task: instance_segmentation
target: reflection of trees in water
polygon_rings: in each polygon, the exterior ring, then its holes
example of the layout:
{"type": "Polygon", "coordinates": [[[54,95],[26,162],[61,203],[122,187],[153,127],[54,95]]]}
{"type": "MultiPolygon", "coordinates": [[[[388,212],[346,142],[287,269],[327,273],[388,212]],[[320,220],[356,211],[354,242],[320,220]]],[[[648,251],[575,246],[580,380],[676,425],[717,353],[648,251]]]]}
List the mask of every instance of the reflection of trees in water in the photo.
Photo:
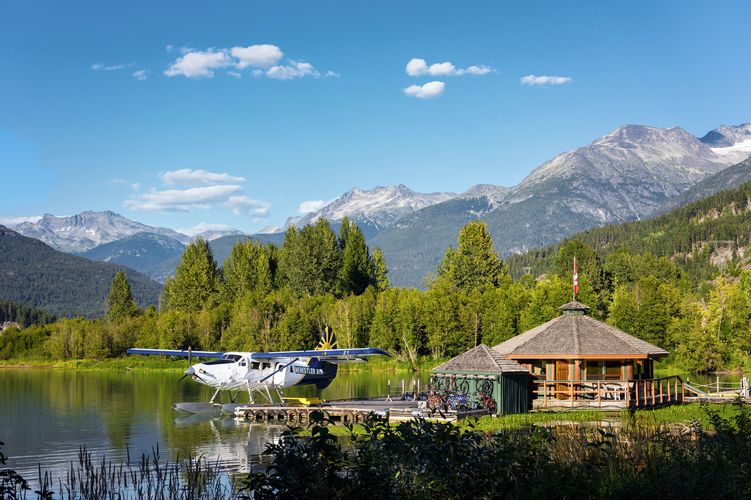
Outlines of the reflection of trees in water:
{"type": "MultiPolygon", "coordinates": [[[[127,447],[133,457],[159,444],[163,458],[173,460],[190,455],[203,455],[211,459],[221,458],[233,470],[245,470],[251,462],[257,461],[266,444],[281,432],[280,428],[236,422],[231,418],[211,419],[192,423],[182,422],[172,406],[175,402],[208,401],[211,395],[209,388],[187,380],[177,385],[179,374],[160,372],[97,371],[81,371],[58,369],[32,369],[28,370],[0,370],[0,425],[4,428],[0,435],[14,455],[40,456],[53,452],[63,467],[77,452],[79,446],[85,444],[90,448],[105,451],[113,459],[127,447]]],[[[409,391],[415,374],[408,372],[341,372],[331,385],[321,393],[326,400],[381,395],[385,393],[387,380],[391,378],[393,394],[399,390],[403,378],[409,391]]],[[[315,386],[289,388],[285,393],[289,396],[316,395],[315,386]]]]}

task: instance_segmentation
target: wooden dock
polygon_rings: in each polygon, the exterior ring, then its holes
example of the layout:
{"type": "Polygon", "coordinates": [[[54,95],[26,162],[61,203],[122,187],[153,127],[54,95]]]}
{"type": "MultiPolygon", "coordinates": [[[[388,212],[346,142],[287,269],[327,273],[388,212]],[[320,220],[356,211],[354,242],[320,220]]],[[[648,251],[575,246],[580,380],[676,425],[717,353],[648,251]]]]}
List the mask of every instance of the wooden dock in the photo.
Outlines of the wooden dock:
{"type": "Polygon", "coordinates": [[[331,423],[344,425],[361,423],[371,416],[393,422],[403,421],[418,417],[434,420],[450,422],[462,418],[487,414],[484,410],[477,412],[458,412],[452,411],[432,414],[429,410],[420,407],[420,401],[389,401],[385,399],[368,399],[325,402],[317,405],[265,404],[249,404],[236,407],[234,411],[235,418],[254,422],[273,423],[285,425],[307,425],[310,421],[310,414],[315,411],[321,411],[326,419],[331,423]]]}

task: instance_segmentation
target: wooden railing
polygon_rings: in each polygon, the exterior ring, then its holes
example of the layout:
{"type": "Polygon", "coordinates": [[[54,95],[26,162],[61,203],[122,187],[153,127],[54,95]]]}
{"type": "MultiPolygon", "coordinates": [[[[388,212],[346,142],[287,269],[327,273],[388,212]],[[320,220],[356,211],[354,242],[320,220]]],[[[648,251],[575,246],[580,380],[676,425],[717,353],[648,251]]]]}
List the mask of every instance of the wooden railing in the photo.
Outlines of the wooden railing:
{"type": "Polygon", "coordinates": [[[575,380],[534,380],[533,396],[542,401],[542,406],[560,406],[568,403],[572,406],[602,406],[614,403],[629,407],[648,407],[684,401],[685,391],[682,379],[678,375],[653,379],[631,380],[575,380]]]}

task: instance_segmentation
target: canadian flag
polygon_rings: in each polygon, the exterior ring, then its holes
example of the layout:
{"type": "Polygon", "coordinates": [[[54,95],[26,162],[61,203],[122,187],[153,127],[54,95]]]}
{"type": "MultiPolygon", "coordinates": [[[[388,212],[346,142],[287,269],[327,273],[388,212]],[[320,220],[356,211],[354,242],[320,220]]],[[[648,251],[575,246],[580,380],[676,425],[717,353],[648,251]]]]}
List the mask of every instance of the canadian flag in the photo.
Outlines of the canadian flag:
{"type": "Polygon", "coordinates": [[[576,259],[574,256],[573,263],[573,283],[574,299],[579,290],[578,273],[577,268],[576,259]]]}

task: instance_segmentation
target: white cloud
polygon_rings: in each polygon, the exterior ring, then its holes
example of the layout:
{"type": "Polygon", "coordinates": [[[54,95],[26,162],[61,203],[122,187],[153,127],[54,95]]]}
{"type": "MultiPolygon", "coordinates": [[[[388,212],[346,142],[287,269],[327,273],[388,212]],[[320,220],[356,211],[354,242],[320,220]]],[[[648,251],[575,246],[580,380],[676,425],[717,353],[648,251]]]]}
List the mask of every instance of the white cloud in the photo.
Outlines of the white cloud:
{"type": "Polygon", "coordinates": [[[255,218],[253,219],[260,219],[264,218],[269,214],[270,204],[259,200],[255,200],[245,195],[232,195],[222,205],[223,207],[231,209],[236,215],[249,214],[255,218]]]}
{"type": "Polygon", "coordinates": [[[160,179],[167,185],[194,186],[209,185],[215,184],[244,182],[246,179],[243,177],[230,175],[226,173],[212,172],[200,169],[196,170],[185,168],[176,170],[164,172],[159,175],[160,179]]]}
{"type": "Polygon", "coordinates": [[[464,72],[468,74],[480,76],[485,75],[494,71],[493,69],[487,66],[483,65],[479,66],[473,65],[465,69],[464,72]]]}
{"type": "Polygon", "coordinates": [[[456,68],[454,64],[450,62],[435,63],[430,65],[423,59],[417,58],[412,58],[407,64],[405,68],[406,73],[410,76],[422,76],[426,75],[435,76],[460,76],[467,74],[482,76],[494,71],[489,66],[481,65],[479,66],[475,65],[464,68],[456,68]]]}
{"type": "Polygon", "coordinates": [[[330,70],[326,72],[324,76],[327,77],[339,78],[341,76],[340,74],[330,70]]]}
{"type": "Polygon", "coordinates": [[[330,203],[332,201],[316,200],[309,200],[301,203],[298,208],[299,213],[304,214],[315,212],[321,209],[330,203]]]}
{"type": "Polygon", "coordinates": [[[167,77],[184,76],[188,78],[212,78],[214,75],[214,70],[232,65],[232,61],[226,50],[215,51],[213,48],[206,51],[191,51],[187,52],[176,60],[164,73],[167,77]]]}
{"type": "MultiPolygon", "coordinates": [[[[212,78],[217,69],[227,68],[226,74],[235,78],[242,78],[242,70],[248,70],[252,76],[286,80],[307,77],[320,77],[321,73],[310,63],[302,61],[288,60],[282,63],[284,53],[278,46],[270,44],[258,44],[245,47],[222,48],[218,49],[212,48],[202,51],[186,47],[178,49],[183,56],[177,58],[164,73],[167,77],[184,76],[188,78],[212,78]]],[[[324,76],[329,77],[339,77],[338,73],[328,70],[324,76]]],[[[174,46],[169,45],[166,51],[171,52],[177,51],[174,46]]]]}
{"type": "Polygon", "coordinates": [[[283,53],[279,47],[271,44],[259,44],[246,47],[233,47],[230,52],[232,56],[238,60],[235,65],[239,69],[243,69],[247,67],[269,67],[277,64],[283,56],[283,53]]]}
{"type": "Polygon", "coordinates": [[[245,182],[246,178],[223,173],[205,171],[207,170],[179,169],[158,174],[163,186],[159,188],[153,188],[141,193],[141,185],[137,183],[132,184],[133,193],[130,198],[124,201],[123,206],[128,209],[144,211],[190,211],[194,209],[225,208],[239,215],[248,214],[255,220],[261,220],[269,214],[270,203],[248,197],[240,183],[245,182]],[[168,188],[168,186],[180,186],[184,188],[168,188]]]}
{"type": "Polygon", "coordinates": [[[167,46],[166,44],[165,51],[168,53],[170,53],[174,51],[175,50],[175,46],[172,44],[168,44],[167,46]]]}
{"type": "Polygon", "coordinates": [[[115,71],[123,69],[127,67],[133,66],[133,64],[119,64],[107,65],[100,63],[95,63],[91,65],[90,69],[94,71],[115,71]]]}
{"type": "Polygon", "coordinates": [[[141,81],[145,81],[148,77],[148,71],[143,69],[136,71],[132,73],[132,75],[136,80],[141,81]]]}
{"type": "Polygon", "coordinates": [[[523,85],[534,86],[545,86],[560,85],[572,82],[573,78],[562,76],[557,76],[535,75],[531,74],[521,77],[519,82],[523,85]]]}
{"type": "Polygon", "coordinates": [[[195,187],[182,190],[176,189],[170,189],[162,190],[154,189],[127,200],[124,203],[125,208],[147,211],[188,211],[192,208],[209,208],[210,206],[227,203],[231,197],[242,191],[242,187],[238,185],[220,185],[216,186],[195,187]]]}
{"type": "Polygon", "coordinates": [[[26,222],[35,223],[42,219],[42,216],[9,216],[5,217],[0,217],[0,224],[10,227],[26,222]]]}
{"type": "Polygon", "coordinates": [[[440,81],[433,81],[420,85],[412,85],[402,90],[407,95],[422,99],[427,99],[436,97],[442,94],[445,88],[445,83],[440,81]]]}
{"type": "Polygon", "coordinates": [[[285,80],[297,78],[301,78],[306,76],[319,77],[320,73],[309,63],[305,62],[300,62],[290,61],[289,65],[279,65],[269,68],[266,72],[266,76],[273,79],[280,79],[285,80]]]}

